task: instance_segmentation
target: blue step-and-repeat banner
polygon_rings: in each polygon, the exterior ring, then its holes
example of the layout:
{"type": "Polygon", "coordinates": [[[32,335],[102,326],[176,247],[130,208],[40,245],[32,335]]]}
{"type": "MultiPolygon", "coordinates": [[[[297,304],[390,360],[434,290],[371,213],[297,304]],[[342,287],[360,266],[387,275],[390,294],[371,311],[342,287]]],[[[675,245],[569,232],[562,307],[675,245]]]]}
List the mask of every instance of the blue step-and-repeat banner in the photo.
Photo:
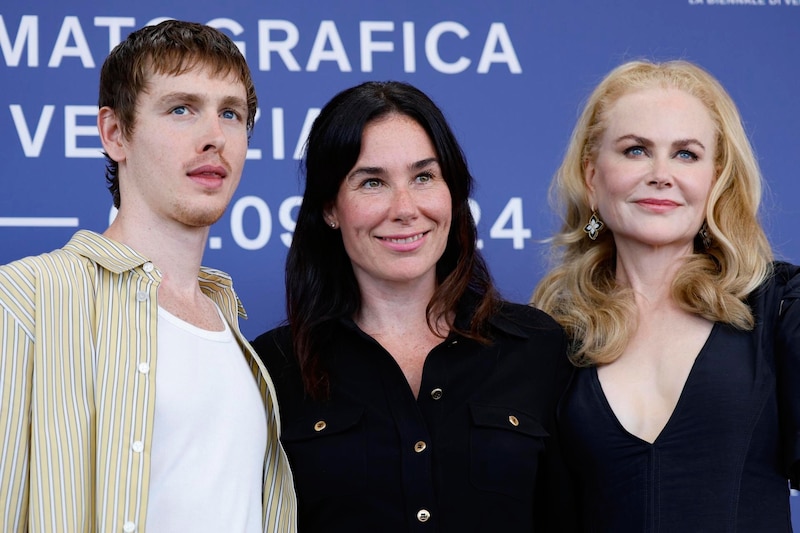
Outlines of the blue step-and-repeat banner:
{"type": "Polygon", "coordinates": [[[306,134],[320,107],[338,91],[366,80],[402,79],[423,89],[443,108],[464,149],[478,185],[473,199],[482,248],[504,297],[526,302],[545,266],[545,240],[558,224],[547,203],[547,186],[561,158],[581,104],[598,79],[622,61],[642,57],[658,60],[682,58],[697,62],[719,77],[739,106],[768,184],[762,217],[778,256],[800,263],[800,101],[800,0],[618,0],[608,1],[466,0],[379,2],[372,0],[288,0],[211,2],[206,0],[70,1],[34,0],[2,3],[0,13],[0,263],[62,246],[78,227],[103,231],[113,215],[95,123],[99,68],[110,49],[134,29],[167,18],[188,19],[218,27],[235,39],[251,66],[261,104],[242,182],[227,213],[211,230],[204,263],[229,272],[250,316],[241,326],[250,339],[283,318],[283,265],[301,194],[299,163],[306,134]]]}

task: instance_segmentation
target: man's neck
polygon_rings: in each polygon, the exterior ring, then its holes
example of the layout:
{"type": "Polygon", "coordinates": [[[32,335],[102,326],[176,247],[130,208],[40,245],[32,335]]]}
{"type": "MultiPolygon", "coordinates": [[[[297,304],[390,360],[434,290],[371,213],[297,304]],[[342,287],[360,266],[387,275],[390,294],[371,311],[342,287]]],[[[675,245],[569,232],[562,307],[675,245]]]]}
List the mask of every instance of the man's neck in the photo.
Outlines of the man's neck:
{"type": "Polygon", "coordinates": [[[172,314],[202,329],[220,331],[224,326],[212,301],[201,292],[198,280],[198,274],[209,229],[205,227],[199,228],[183,227],[159,228],[142,224],[133,225],[118,217],[103,234],[129,246],[152,261],[161,274],[161,281],[158,293],[158,304],[172,314]]]}
{"type": "Polygon", "coordinates": [[[146,257],[159,269],[164,283],[168,284],[173,292],[188,294],[199,290],[197,279],[209,231],[209,227],[161,227],[155,224],[132,223],[119,215],[103,234],[108,237],[127,245],[146,257]]]}

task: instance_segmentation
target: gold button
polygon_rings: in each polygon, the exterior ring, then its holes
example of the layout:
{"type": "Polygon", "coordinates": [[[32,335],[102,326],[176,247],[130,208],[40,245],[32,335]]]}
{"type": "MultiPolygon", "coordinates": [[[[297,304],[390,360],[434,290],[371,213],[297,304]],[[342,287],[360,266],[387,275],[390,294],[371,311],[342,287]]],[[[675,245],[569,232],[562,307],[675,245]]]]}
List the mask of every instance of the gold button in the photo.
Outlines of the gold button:
{"type": "Polygon", "coordinates": [[[440,388],[436,388],[431,391],[431,395],[432,399],[437,400],[438,400],[442,397],[443,393],[442,389],[440,388]]]}
{"type": "Polygon", "coordinates": [[[515,427],[519,425],[519,420],[514,415],[510,415],[508,418],[509,422],[515,427]]]}
{"type": "Polygon", "coordinates": [[[418,441],[414,446],[414,448],[415,452],[419,453],[425,450],[426,448],[426,443],[422,441],[418,441]]]}
{"type": "Polygon", "coordinates": [[[429,511],[425,509],[422,509],[418,511],[417,516],[418,521],[423,522],[423,523],[429,520],[430,516],[430,515],[429,511]]]}
{"type": "Polygon", "coordinates": [[[321,421],[316,422],[314,426],[315,431],[319,432],[325,429],[327,425],[325,421],[321,420],[321,421]]]}

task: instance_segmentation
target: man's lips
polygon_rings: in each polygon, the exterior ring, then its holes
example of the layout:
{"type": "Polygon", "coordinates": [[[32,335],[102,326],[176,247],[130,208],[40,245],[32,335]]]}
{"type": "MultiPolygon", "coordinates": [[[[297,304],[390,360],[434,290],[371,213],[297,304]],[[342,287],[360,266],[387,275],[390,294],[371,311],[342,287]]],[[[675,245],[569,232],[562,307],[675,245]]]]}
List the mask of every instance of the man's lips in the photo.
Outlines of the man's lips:
{"type": "Polygon", "coordinates": [[[195,177],[219,178],[223,179],[227,176],[227,172],[225,168],[220,166],[210,165],[203,165],[187,172],[187,175],[195,177]]]}

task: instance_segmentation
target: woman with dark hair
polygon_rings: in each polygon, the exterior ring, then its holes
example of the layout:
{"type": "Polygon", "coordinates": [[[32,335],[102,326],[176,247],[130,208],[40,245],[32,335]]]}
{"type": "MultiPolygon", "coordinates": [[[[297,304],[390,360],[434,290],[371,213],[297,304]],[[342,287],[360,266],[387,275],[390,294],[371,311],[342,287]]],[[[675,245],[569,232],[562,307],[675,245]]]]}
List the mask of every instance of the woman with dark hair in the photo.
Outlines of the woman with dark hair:
{"type": "Polygon", "coordinates": [[[310,131],[305,160],[306,188],[286,266],[288,325],[263,334],[253,343],[276,383],[283,429],[282,438],[292,466],[299,503],[301,531],[568,531],[569,490],[563,484],[554,423],[555,406],[570,374],[564,333],[544,312],[500,300],[484,261],[476,247],[477,232],[468,203],[472,182],[465,158],[440,109],[424,94],[408,84],[368,82],[339,93],[322,110],[310,131]]]}

